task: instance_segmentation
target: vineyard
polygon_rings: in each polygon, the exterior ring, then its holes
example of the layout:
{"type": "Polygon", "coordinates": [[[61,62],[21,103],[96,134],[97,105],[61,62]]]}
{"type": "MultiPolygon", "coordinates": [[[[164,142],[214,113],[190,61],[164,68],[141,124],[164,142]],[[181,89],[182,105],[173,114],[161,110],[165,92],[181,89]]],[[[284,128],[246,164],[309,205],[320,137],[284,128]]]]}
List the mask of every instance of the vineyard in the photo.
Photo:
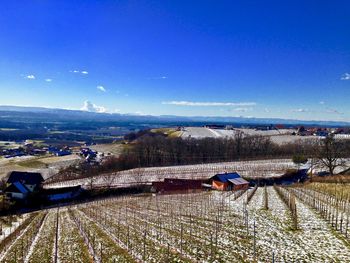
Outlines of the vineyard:
{"type": "Polygon", "coordinates": [[[104,174],[88,178],[84,178],[72,180],[69,178],[60,178],[60,176],[54,176],[46,181],[46,187],[50,188],[70,186],[80,185],[100,187],[111,187],[115,188],[122,187],[127,187],[135,185],[150,183],[156,181],[161,181],[165,178],[198,179],[207,179],[218,173],[222,173],[224,171],[236,171],[243,177],[249,179],[256,179],[281,177],[287,170],[298,168],[290,159],[271,159],[269,160],[239,161],[192,165],[186,165],[162,167],[138,168],[112,173],[104,174]]]}
{"type": "Polygon", "coordinates": [[[350,262],[350,204],[349,185],[311,183],[311,184],[288,187],[273,186],[253,188],[236,192],[222,192],[212,191],[197,193],[169,195],[143,195],[112,198],[76,205],[46,210],[2,219],[2,232],[0,244],[0,262],[176,262],[350,262]]]}

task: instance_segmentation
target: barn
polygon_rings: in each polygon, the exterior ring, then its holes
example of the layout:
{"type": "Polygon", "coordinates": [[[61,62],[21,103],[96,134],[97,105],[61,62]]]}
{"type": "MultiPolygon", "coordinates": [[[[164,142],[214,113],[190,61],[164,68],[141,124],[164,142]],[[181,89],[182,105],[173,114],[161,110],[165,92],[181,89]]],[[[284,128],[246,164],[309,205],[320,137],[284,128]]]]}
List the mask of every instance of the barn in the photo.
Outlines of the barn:
{"type": "Polygon", "coordinates": [[[15,199],[26,199],[30,193],[32,193],[38,191],[41,187],[41,185],[44,180],[41,174],[39,173],[38,173],[14,171],[10,173],[6,183],[7,186],[5,190],[7,197],[15,199]]]}
{"type": "Polygon", "coordinates": [[[233,179],[230,179],[228,180],[229,182],[232,186],[232,190],[235,190],[233,191],[248,189],[249,187],[249,182],[242,178],[237,178],[233,179]]]}
{"type": "Polygon", "coordinates": [[[240,177],[239,173],[233,172],[235,173],[229,173],[217,174],[210,179],[211,183],[213,189],[224,191],[238,190],[243,189],[247,189],[249,186],[249,182],[240,177]]]}

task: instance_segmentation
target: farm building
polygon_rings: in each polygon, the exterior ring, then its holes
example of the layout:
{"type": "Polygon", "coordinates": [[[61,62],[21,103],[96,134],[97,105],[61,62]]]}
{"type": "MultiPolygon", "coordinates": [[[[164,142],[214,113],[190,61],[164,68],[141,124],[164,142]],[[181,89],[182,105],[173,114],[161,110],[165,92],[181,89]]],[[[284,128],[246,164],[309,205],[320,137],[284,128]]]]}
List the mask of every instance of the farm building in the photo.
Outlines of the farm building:
{"type": "Polygon", "coordinates": [[[203,180],[185,179],[175,179],[165,178],[163,182],[154,182],[153,181],[151,190],[152,192],[163,193],[188,192],[192,192],[201,191],[202,189],[202,185],[204,182],[203,180]]]}
{"type": "Polygon", "coordinates": [[[22,183],[18,182],[14,182],[14,183],[9,185],[5,190],[7,197],[14,199],[19,199],[23,200],[26,199],[30,191],[22,183]]]}
{"type": "Polygon", "coordinates": [[[212,188],[217,190],[226,191],[245,189],[249,188],[249,182],[242,178],[240,176],[238,173],[225,173],[223,174],[217,174],[210,179],[211,180],[212,188]]]}
{"type": "Polygon", "coordinates": [[[47,189],[43,191],[43,195],[50,201],[59,201],[72,199],[77,197],[80,196],[83,190],[81,186],[79,185],[80,186],[69,187],[59,188],[47,189]]]}
{"type": "Polygon", "coordinates": [[[7,196],[11,198],[20,199],[25,199],[28,195],[29,193],[33,192],[42,186],[41,185],[41,184],[44,180],[41,174],[40,173],[22,172],[14,171],[12,172],[11,172],[7,180],[7,187],[5,190],[7,196]]]}

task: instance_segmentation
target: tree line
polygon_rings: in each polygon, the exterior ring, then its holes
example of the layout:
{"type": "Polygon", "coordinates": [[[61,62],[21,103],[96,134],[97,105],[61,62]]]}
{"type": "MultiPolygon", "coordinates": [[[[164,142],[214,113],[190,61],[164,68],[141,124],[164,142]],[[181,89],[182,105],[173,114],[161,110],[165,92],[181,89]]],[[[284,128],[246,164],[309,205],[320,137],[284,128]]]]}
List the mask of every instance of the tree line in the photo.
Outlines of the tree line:
{"type": "Polygon", "coordinates": [[[104,173],[113,172],[142,167],[167,166],[194,164],[260,159],[281,158],[290,158],[296,163],[303,163],[308,160],[312,160],[314,165],[322,163],[328,169],[330,174],[333,174],[335,168],[344,164],[343,158],[350,156],[350,141],[344,140],[340,141],[330,137],[320,140],[300,140],[285,144],[277,144],[272,141],[270,137],[264,136],[244,136],[240,134],[230,138],[205,138],[201,139],[187,138],[175,138],[164,136],[164,134],[144,133],[140,136],[130,138],[123,152],[118,156],[107,157],[100,165],[90,165],[84,162],[79,166],[73,166],[60,171],[59,176],[55,175],[52,180],[60,180],[91,176],[104,173]]]}

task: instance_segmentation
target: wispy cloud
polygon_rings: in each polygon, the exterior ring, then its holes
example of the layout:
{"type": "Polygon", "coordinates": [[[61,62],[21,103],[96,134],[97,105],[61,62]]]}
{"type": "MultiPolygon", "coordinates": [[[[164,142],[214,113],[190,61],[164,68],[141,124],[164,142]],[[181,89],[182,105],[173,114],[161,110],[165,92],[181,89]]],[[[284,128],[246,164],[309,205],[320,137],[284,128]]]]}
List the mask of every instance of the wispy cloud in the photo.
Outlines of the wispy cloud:
{"type": "Polygon", "coordinates": [[[73,73],[86,75],[90,73],[89,72],[85,70],[70,70],[69,72],[73,73]]]}
{"type": "Polygon", "coordinates": [[[233,111],[242,112],[246,112],[254,110],[252,108],[244,107],[240,107],[238,108],[234,108],[233,111]]]}
{"type": "Polygon", "coordinates": [[[31,74],[32,75],[28,75],[24,77],[27,79],[31,79],[31,80],[35,79],[35,76],[31,74]]]}
{"type": "Polygon", "coordinates": [[[52,79],[48,78],[44,80],[47,82],[52,82],[52,79]]]}
{"type": "Polygon", "coordinates": [[[300,108],[296,109],[292,109],[291,112],[309,112],[309,110],[304,108],[300,108]]]}
{"type": "Polygon", "coordinates": [[[350,80],[350,73],[345,73],[341,76],[341,80],[350,80]]]}
{"type": "Polygon", "coordinates": [[[100,86],[97,86],[97,89],[103,92],[106,92],[106,90],[102,85],[98,85],[100,86]]]}
{"type": "Polygon", "coordinates": [[[150,77],[147,79],[153,80],[157,80],[166,79],[169,77],[165,76],[160,76],[156,77],[150,77]]]}
{"type": "Polygon", "coordinates": [[[341,115],[345,113],[343,113],[338,111],[338,110],[331,108],[327,108],[326,113],[337,114],[341,115]]]}
{"type": "Polygon", "coordinates": [[[186,106],[195,106],[210,107],[214,107],[221,106],[219,107],[226,106],[243,106],[241,107],[248,106],[254,106],[257,104],[254,102],[202,102],[184,101],[165,101],[161,104],[167,105],[186,106]]]}
{"type": "Polygon", "coordinates": [[[103,113],[107,112],[107,109],[106,108],[102,106],[98,106],[95,104],[94,104],[90,101],[86,100],[84,103],[83,108],[82,106],[81,110],[90,112],[103,113]]]}
{"type": "Polygon", "coordinates": [[[147,114],[141,111],[138,111],[134,112],[135,115],[146,116],[147,114]]]}
{"type": "Polygon", "coordinates": [[[326,103],[324,101],[320,101],[319,104],[324,105],[326,103]]]}

